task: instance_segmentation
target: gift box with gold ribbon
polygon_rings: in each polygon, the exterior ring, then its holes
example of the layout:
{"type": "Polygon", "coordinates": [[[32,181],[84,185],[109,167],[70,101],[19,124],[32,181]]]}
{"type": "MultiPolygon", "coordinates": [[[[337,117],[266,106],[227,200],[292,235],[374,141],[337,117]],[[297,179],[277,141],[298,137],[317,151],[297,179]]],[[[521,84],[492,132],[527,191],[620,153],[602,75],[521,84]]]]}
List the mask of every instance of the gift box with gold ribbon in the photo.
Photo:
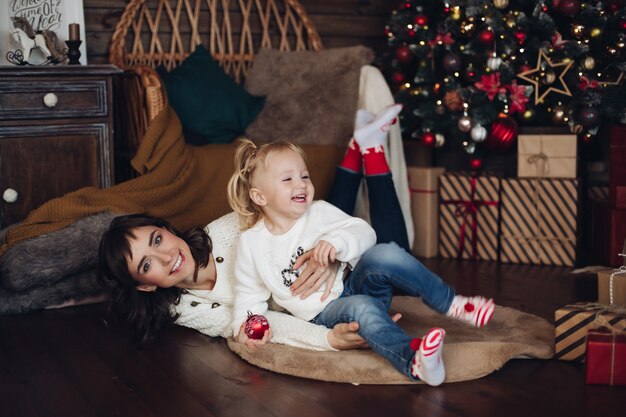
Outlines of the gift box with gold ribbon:
{"type": "Polygon", "coordinates": [[[501,214],[500,260],[504,262],[543,265],[552,265],[573,266],[576,259],[577,244],[579,239],[579,185],[578,180],[570,179],[510,178],[502,181],[501,214]]]}
{"type": "Polygon", "coordinates": [[[473,176],[460,173],[447,173],[440,176],[439,191],[439,255],[445,258],[479,259],[486,260],[498,260],[498,251],[500,188],[500,178],[489,175],[473,176]]]}
{"type": "Polygon", "coordinates": [[[411,200],[412,217],[414,226],[414,241],[412,251],[414,255],[421,257],[435,257],[438,253],[438,181],[440,176],[444,173],[445,169],[438,167],[407,167],[411,200]]]}
{"type": "Polygon", "coordinates": [[[518,177],[570,178],[577,178],[577,140],[576,135],[543,135],[539,134],[533,135],[528,135],[520,134],[518,137],[518,177]]]}
{"type": "Polygon", "coordinates": [[[587,384],[616,385],[626,385],[626,332],[614,332],[604,328],[594,330],[590,330],[587,335],[586,341],[585,378],[587,384]]]}
{"type": "Polygon", "coordinates": [[[621,332],[626,330],[626,309],[611,307],[595,303],[578,303],[576,304],[567,305],[555,311],[555,358],[568,361],[584,361],[585,357],[587,331],[601,327],[606,327],[611,329],[616,332],[621,332]]]}

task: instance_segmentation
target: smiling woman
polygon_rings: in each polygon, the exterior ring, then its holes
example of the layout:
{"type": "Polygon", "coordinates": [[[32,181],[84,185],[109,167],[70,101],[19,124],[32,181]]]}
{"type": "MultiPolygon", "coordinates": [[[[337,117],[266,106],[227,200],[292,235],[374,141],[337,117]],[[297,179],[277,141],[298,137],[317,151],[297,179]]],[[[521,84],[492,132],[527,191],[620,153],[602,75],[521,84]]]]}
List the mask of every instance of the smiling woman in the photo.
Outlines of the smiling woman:
{"type": "MultiPolygon", "coordinates": [[[[209,224],[205,229],[197,228],[181,233],[164,220],[139,214],[116,217],[102,237],[99,252],[99,278],[108,290],[111,309],[128,328],[130,334],[143,342],[155,339],[164,325],[172,323],[192,328],[210,336],[231,337],[232,306],[234,297],[232,287],[235,250],[240,233],[236,215],[231,213],[209,224]],[[207,235],[210,230],[212,239],[207,235]]],[[[354,348],[363,346],[363,340],[355,334],[354,324],[341,324],[330,330],[279,312],[268,312],[267,317],[271,325],[273,342],[316,350],[333,350],[337,348],[354,348]]],[[[299,288],[298,295],[314,285],[321,286],[333,273],[335,267],[321,270],[310,260],[309,281],[302,279],[294,286],[299,288]]]]}

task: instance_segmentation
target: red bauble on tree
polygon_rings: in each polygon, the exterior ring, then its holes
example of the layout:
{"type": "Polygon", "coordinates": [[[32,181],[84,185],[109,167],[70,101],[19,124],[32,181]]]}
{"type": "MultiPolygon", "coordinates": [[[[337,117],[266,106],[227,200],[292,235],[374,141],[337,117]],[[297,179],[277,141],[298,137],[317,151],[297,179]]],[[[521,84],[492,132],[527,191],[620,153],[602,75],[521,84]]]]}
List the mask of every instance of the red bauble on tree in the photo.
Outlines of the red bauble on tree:
{"type": "Polygon", "coordinates": [[[409,47],[405,45],[402,45],[396,49],[395,56],[401,63],[406,64],[410,63],[414,58],[414,54],[413,53],[409,47]]]}
{"type": "Polygon", "coordinates": [[[397,71],[392,74],[392,79],[394,83],[399,84],[405,82],[406,78],[405,74],[404,73],[400,71],[397,71]]]}
{"type": "Polygon", "coordinates": [[[425,132],[422,136],[421,140],[424,145],[430,147],[434,147],[436,142],[436,136],[434,133],[430,132],[425,132]]]}
{"type": "Polygon", "coordinates": [[[477,158],[474,158],[470,160],[470,167],[472,170],[477,171],[481,169],[483,165],[483,161],[482,160],[477,158]]]}
{"type": "Polygon", "coordinates": [[[249,338],[254,339],[262,339],[266,331],[269,330],[269,324],[265,316],[261,315],[253,314],[250,312],[248,312],[248,317],[245,324],[245,333],[249,338]]]}
{"type": "Polygon", "coordinates": [[[565,15],[569,17],[573,17],[579,13],[581,8],[581,4],[579,0],[563,0],[559,5],[559,10],[565,15]]]}
{"type": "Polygon", "coordinates": [[[517,137],[517,124],[511,117],[501,112],[491,126],[491,130],[485,143],[485,146],[489,149],[493,151],[503,152],[509,149],[514,143],[517,137]]]}
{"type": "Polygon", "coordinates": [[[419,26],[421,27],[426,25],[428,22],[428,18],[427,16],[422,14],[419,14],[414,17],[414,23],[419,26]]]}
{"type": "Polygon", "coordinates": [[[487,46],[493,46],[493,45],[495,38],[495,33],[490,29],[484,29],[479,33],[478,38],[479,42],[484,45],[487,46]]]}

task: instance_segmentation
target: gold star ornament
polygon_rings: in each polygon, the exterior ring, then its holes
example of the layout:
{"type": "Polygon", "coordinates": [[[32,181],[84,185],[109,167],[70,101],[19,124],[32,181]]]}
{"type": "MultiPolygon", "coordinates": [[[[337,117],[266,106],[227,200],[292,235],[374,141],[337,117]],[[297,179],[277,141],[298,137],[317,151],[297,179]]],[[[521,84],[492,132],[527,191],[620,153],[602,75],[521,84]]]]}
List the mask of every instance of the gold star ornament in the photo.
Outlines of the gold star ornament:
{"type": "Polygon", "coordinates": [[[564,79],[566,74],[574,64],[573,60],[566,61],[556,64],[552,63],[543,50],[540,50],[538,55],[537,66],[533,69],[517,74],[518,77],[529,82],[534,86],[535,96],[535,105],[541,103],[546,96],[551,92],[562,94],[568,96],[572,95],[564,79]],[[554,84],[558,84],[556,87],[554,84]]]}

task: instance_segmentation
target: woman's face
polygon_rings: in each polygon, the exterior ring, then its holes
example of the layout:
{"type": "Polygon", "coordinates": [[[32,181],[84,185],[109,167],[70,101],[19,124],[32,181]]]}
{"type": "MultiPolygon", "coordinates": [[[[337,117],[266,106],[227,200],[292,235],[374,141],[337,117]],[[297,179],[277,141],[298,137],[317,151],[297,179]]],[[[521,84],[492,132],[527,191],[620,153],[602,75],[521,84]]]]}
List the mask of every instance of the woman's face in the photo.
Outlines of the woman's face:
{"type": "Polygon", "coordinates": [[[131,257],[127,259],[130,274],[139,284],[137,288],[144,291],[154,291],[156,287],[167,288],[186,282],[193,282],[195,262],[185,241],[165,229],[154,226],[143,226],[133,230],[136,239],[129,239],[131,257]]]}

